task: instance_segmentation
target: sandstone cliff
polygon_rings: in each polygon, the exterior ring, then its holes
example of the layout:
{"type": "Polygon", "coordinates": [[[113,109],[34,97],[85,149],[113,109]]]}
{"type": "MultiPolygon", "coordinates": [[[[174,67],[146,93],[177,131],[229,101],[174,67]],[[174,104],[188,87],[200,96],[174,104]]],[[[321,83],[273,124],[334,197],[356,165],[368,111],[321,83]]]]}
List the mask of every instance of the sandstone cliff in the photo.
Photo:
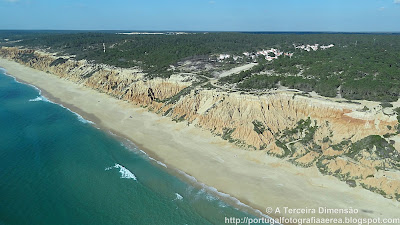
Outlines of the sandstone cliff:
{"type": "Polygon", "coordinates": [[[214,89],[208,90],[202,88],[197,77],[190,78],[174,75],[167,79],[159,78],[148,79],[139,69],[124,69],[94,64],[83,60],[77,61],[68,57],[59,57],[46,53],[24,49],[2,47],[0,51],[0,56],[43,71],[47,72],[108,94],[117,98],[129,101],[136,105],[145,107],[163,116],[168,116],[177,121],[186,121],[247,149],[260,150],[266,153],[289,161],[299,166],[307,167],[316,166],[322,173],[335,176],[353,186],[358,185],[381,194],[389,198],[400,200],[400,156],[394,140],[388,141],[390,137],[398,136],[398,122],[395,115],[386,115],[383,110],[363,111],[361,105],[324,101],[290,93],[256,95],[236,92],[230,93],[214,89]]]}

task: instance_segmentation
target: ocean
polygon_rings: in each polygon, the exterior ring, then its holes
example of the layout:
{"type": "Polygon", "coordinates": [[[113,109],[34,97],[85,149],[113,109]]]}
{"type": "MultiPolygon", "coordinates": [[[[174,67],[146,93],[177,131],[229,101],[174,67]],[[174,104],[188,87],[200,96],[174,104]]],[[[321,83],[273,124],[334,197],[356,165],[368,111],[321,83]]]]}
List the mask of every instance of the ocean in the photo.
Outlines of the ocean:
{"type": "Polygon", "coordinates": [[[131,143],[99,129],[91,122],[61,105],[53,103],[40,95],[40,91],[32,86],[17,82],[13,77],[5,75],[5,71],[0,70],[0,225],[28,224],[33,225],[51,225],[108,224],[112,225],[123,224],[169,224],[173,225],[196,224],[228,224],[225,218],[256,218],[257,213],[234,199],[202,184],[182,172],[171,169],[150,157],[131,143]]]}

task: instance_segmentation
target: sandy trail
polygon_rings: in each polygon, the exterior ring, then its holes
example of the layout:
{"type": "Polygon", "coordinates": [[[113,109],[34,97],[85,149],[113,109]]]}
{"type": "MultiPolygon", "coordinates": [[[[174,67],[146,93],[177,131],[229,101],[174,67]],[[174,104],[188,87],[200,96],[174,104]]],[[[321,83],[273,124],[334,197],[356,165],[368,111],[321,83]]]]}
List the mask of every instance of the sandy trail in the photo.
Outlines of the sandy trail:
{"type": "Polygon", "coordinates": [[[253,67],[259,64],[255,63],[249,63],[251,64],[246,64],[242,66],[236,67],[226,71],[224,71],[217,76],[220,78],[228,76],[239,73],[246,70],[250,70],[253,67]]]}

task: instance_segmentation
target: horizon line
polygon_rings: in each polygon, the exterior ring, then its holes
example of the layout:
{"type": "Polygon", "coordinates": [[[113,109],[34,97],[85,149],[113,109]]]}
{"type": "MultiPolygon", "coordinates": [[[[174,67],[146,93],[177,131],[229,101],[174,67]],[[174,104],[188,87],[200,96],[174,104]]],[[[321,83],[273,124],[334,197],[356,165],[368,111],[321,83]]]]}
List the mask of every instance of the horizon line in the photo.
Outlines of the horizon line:
{"type": "Polygon", "coordinates": [[[367,33],[386,34],[384,33],[395,34],[400,34],[400,31],[294,31],[289,31],[285,30],[279,31],[272,31],[264,30],[266,31],[258,30],[251,31],[247,30],[224,30],[226,31],[220,30],[221,31],[215,30],[167,30],[169,29],[161,30],[143,30],[137,29],[139,30],[131,29],[4,29],[0,28],[0,31],[89,31],[93,32],[100,31],[115,32],[119,31],[119,32],[123,31],[132,32],[188,32],[192,33],[196,32],[225,33],[281,33],[353,33],[351,34],[358,33],[363,34],[367,33]]]}

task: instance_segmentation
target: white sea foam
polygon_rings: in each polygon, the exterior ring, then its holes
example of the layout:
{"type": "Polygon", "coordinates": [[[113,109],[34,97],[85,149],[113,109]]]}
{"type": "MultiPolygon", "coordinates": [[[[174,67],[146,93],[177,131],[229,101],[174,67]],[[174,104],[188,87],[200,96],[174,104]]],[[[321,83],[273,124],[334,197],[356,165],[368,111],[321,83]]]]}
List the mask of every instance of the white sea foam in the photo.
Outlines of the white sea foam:
{"type": "Polygon", "coordinates": [[[33,99],[28,100],[31,102],[43,101],[46,102],[50,102],[48,99],[43,96],[39,96],[33,99]]]}
{"type": "Polygon", "coordinates": [[[222,208],[224,208],[228,206],[227,204],[222,201],[219,201],[218,206],[222,208]]]}
{"type": "Polygon", "coordinates": [[[109,167],[105,168],[105,172],[106,171],[110,170],[114,168],[114,166],[109,167]]]}
{"type": "Polygon", "coordinates": [[[19,82],[14,76],[7,74],[5,69],[4,68],[0,68],[0,72],[1,70],[4,74],[13,78],[15,82],[23,84],[28,85],[34,88],[39,92],[39,96],[34,99],[30,99],[29,101],[31,102],[42,101],[48,102],[54,104],[56,104],[66,109],[76,115],[79,121],[83,122],[81,123],[86,123],[95,124],[92,121],[84,119],[82,116],[66,107],[61,104],[53,102],[41,95],[42,91],[37,87],[31,84],[23,82],[19,82]]]}
{"type": "Polygon", "coordinates": [[[167,165],[159,161],[156,161],[157,163],[158,164],[166,168],[167,168],[167,165]]]}
{"type": "Polygon", "coordinates": [[[137,180],[136,176],[133,173],[123,166],[117,163],[114,164],[116,165],[109,167],[105,168],[105,172],[106,171],[116,168],[117,170],[118,168],[121,175],[121,179],[130,179],[137,180]]]}
{"type": "Polygon", "coordinates": [[[138,150],[145,155],[147,155],[147,153],[142,150],[138,150]]]}
{"type": "Polygon", "coordinates": [[[126,168],[125,167],[118,164],[117,164],[113,167],[121,169],[119,171],[121,174],[121,178],[126,179],[132,179],[137,180],[136,176],[130,171],[126,168]]]}
{"type": "Polygon", "coordinates": [[[176,198],[174,199],[177,200],[182,200],[183,198],[183,196],[179,195],[181,194],[175,193],[176,198]]]}
{"type": "MultiPolygon", "coordinates": [[[[162,162],[155,159],[151,157],[144,151],[138,148],[134,143],[127,139],[125,139],[125,143],[123,142],[121,142],[121,146],[125,147],[126,149],[131,150],[140,155],[141,154],[143,158],[148,159],[149,159],[166,168],[167,168],[167,165],[162,162]]],[[[110,132],[112,134],[116,136],[116,135],[110,132]]]]}
{"type": "Polygon", "coordinates": [[[86,123],[93,124],[95,123],[89,120],[84,119],[81,115],[65,107],[63,107],[69,110],[71,112],[77,116],[78,120],[82,122],[82,123],[86,123]]]}
{"type": "Polygon", "coordinates": [[[95,124],[95,123],[89,120],[84,119],[81,115],[64,106],[62,104],[51,102],[53,101],[48,100],[46,101],[54,104],[56,104],[69,111],[75,115],[80,122],[84,123],[95,124]]]}
{"type": "Polygon", "coordinates": [[[167,165],[149,156],[148,157],[149,159],[154,161],[158,164],[166,168],[167,168],[167,165]]]}
{"type": "Polygon", "coordinates": [[[32,102],[41,101],[44,99],[40,96],[36,97],[35,99],[31,99],[28,101],[32,102]]]}
{"type": "Polygon", "coordinates": [[[64,106],[62,104],[51,102],[53,101],[48,100],[46,101],[57,105],[58,105],[74,114],[80,122],[84,123],[95,124],[95,123],[89,120],[84,119],[81,115],[64,106]]]}
{"type": "Polygon", "coordinates": [[[166,168],[167,168],[167,166],[166,164],[151,157],[144,151],[140,149],[132,142],[128,139],[126,139],[126,143],[122,142],[121,145],[122,146],[129,150],[133,150],[135,153],[142,154],[142,157],[146,158],[144,159],[149,159],[166,168]]]}
{"type": "Polygon", "coordinates": [[[19,80],[15,79],[17,78],[9,74],[7,74],[5,69],[1,68],[0,67],[0,71],[1,69],[5,75],[13,78],[16,83],[18,83],[30,86],[37,90],[38,91],[40,96],[41,96],[42,91],[37,87],[31,84],[23,82],[17,81],[19,80]]]}
{"type": "Polygon", "coordinates": [[[209,201],[213,201],[218,200],[220,199],[212,195],[208,194],[206,194],[206,199],[209,201]]]}
{"type": "MultiPolygon", "coordinates": [[[[15,82],[20,83],[22,82],[20,82],[16,79],[17,78],[9,74],[7,74],[7,72],[4,68],[0,68],[0,71],[3,72],[4,75],[8,76],[13,78],[15,82]]],[[[33,85],[27,84],[28,85],[35,87],[33,85]]],[[[36,86],[35,88],[37,89],[36,86]]]]}
{"type": "MultiPolygon", "coordinates": [[[[263,213],[259,210],[251,207],[241,202],[241,201],[234,197],[228,194],[218,191],[216,188],[208,186],[203,183],[199,182],[195,177],[191,176],[180,170],[176,170],[184,176],[189,180],[192,182],[199,184],[202,188],[199,192],[198,194],[202,194],[206,193],[206,199],[210,201],[212,200],[221,199],[217,197],[214,197],[216,195],[233,202],[238,206],[242,208],[245,208],[249,210],[254,212],[260,216],[267,218],[271,218],[271,217],[263,213]],[[208,192],[214,194],[214,195],[213,198],[209,198],[207,193],[205,192],[208,192]]],[[[222,201],[219,205],[220,207],[224,207],[228,206],[224,203],[222,201]]]]}
{"type": "MultiPolygon", "coordinates": [[[[133,142],[128,139],[124,138],[124,141],[121,142],[121,146],[122,146],[128,150],[132,151],[139,154],[140,152],[146,155],[148,155],[145,152],[139,149],[138,148],[133,142]]],[[[114,136],[118,137],[119,136],[115,134],[110,131],[110,133],[114,136]]]]}

